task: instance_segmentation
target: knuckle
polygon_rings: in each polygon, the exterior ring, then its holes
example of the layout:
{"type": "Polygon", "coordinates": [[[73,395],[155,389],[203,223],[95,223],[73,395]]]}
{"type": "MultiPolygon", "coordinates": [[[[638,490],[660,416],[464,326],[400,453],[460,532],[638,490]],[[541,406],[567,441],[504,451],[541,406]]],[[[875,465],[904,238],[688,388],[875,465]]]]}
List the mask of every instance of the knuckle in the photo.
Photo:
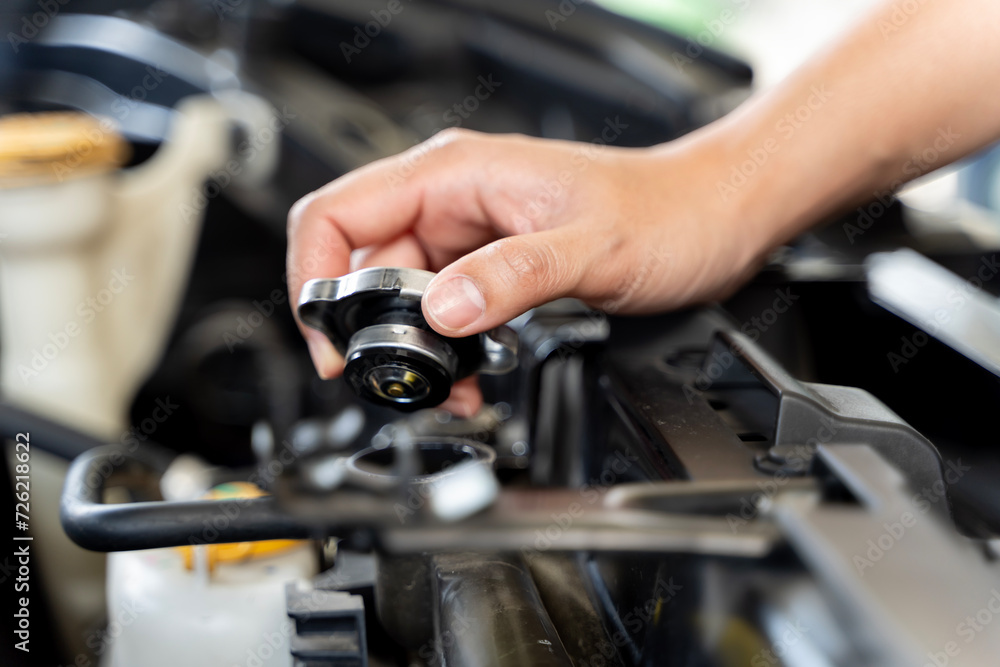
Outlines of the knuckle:
{"type": "Polygon", "coordinates": [[[503,273],[512,287],[521,286],[529,286],[536,291],[547,294],[553,292],[561,282],[562,270],[557,261],[553,251],[547,244],[533,243],[518,239],[512,238],[497,242],[495,250],[498,259],[504,269],[503,273]]]}
{"type": "Polygon", "coordinates": [[[450,127],[444,129],[437,133],[434,137],[441,145],[467,140],[472,137],[475,133],[467,129],[458,127],[450,127]]]}
{"type": "Polygon", "coordinates": [[[289,210],[287,217],[287,222],[289,234],[292,234],[298,227],[303,219],[307,216],[309,209],[313,207],[317,197],[316,191],[305,195],[295,202],[289,210]]]}
{"type": "Polygon", "coordinates": [[[435,151],[441,153],[462,153],[468,150],[470,145],[474,144],[481,135],[478,133],[464,128],[456,127],[451,127],[440,131],[428,140],[432,145],[435,151]]]}

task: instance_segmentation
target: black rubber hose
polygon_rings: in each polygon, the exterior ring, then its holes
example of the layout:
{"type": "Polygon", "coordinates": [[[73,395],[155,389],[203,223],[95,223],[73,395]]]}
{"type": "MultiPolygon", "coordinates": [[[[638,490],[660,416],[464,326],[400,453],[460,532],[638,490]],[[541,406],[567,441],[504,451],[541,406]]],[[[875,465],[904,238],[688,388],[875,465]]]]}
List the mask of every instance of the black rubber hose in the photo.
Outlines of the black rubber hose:
{"type": "Polygon", "coordinates": [[[104,441],[98,440],[63,424],[56,422],[31,411],[20,408],[5,402],[0,402],[0,436],[8,440],[14,440],[18,433],[29,432],[31,436],[31,446],[69,460],[73,459],[90,449],[105,445],[104,441]]]}
{"type": "Polygon", "coordinates": [[[265,539],[300,539],[312,537],[312,530],[279,511],[273,497],[175,502],[154,501],[119,504],[103,504],[103,492],[108,479],[114,474],[138,468],[146,472],[162,473],[170,459],[170,453],[144,446],[133,451],[121,445],[106,445],[91,450],[78,457],[70,466],[63,491],[60,511],[63,528],[70,538],[80,546],[93,551],[123,551],[197,544],[253,541],[265,539]]]}
{"type": "Polygon", "coordinates": [[[437,554],[432,560],[434,587],[438,594],[439,635],[432,649],[440,652],[441,663],[448,665],[474,665],[478,667],[572,667],[572,662],[541,600],[527,566],[521,558],[513,555],[459,554],[437,554]]]}

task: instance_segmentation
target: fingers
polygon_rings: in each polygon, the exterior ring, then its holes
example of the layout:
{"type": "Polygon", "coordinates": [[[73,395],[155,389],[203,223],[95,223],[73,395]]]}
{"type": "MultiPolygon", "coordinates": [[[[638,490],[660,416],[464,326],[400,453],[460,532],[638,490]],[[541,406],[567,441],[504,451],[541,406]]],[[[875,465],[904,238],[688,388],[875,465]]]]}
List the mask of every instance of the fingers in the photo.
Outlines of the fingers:
{"type": "Polygon", "coordinates": [[[325,335],[317,330],[299,323],[298,325],[306,342],[309,353],[317,373],[322,380],[330,379],[342,375],[345,365],[345,361],[325,335]]]}
{"type": "Polygon", "coordinates": [[[349,271],[351,252],[359,248],[386,243],[398,237],[411,226],[419,213],[422,197],[420,191],[411,191],[403,185],[397,190],[388,189],[378,171],[366,168],[346,176],[303,198],[292,207],[288,221],[288,236],[287,277],[290,296],[297,299],[303,284],[311,279],[337,277],[349,271]]]}
{"type": "Polygon", "coordinates": [[[510,320],[533,307],[564,296],[573,295],[581,284],[585,267],[594,253],[595,239],[568,226],[536,233],[505,238],[488,245],[456,261],[442,270],[431,282],[423,299],[423,311],[426,319],[437,331],[450,336],[469,335],[490,329],[510,320]]]}
{"type": "Polygon", "coordinates": [[[473,376],[460,380],[453,385],[450,396],[440,407],[458,416],[467,418],[475,415],[483,405],[483,400],[477,377],[473,376]]]}
{"type": "MultiPolygon", "coordinates": [[[[338,277],[350,271],[351,252],[364,246],[384,244],[401,235],[418,213],[420,202],[419,195],[385,197],[385,183],[375,170],[359,170],[300,200],[289,213],[288,232],[287,280],[290,300],[300,329],[306,341],[314,364],[320,377],[327,379],[340,374],[345,363],[325,335],[302,324],[297,318],[296,305],[303,285],[310,279],[338,277]],[[381,204],[378,211],[373,210],[373,201],[381,204]]],[[[414,259],[414,252],[396,248],[409,259],[414,259]]]]}
{"type": "MultiPolygon", "coordinates": [[[[350,271],[352,251],[375,245],[363,264],[371,267],[376,262],[389,265],[427,267],[427,258],[414,234],[410,234],[422,216],[434,221],[432,225],[446,227],[435,233],[444,240],[442,247],[433,249],[436,257],[459,254],[468,248],[449,248],[448,243],[462,235],[475,237],[461,240],[466,243],[481,243],[484,217],[479,209],[474,187],[454,176],[455,171],[469,179],[469,172],[458,167],[470,154],[470,133],[443,132],[430,141],[394,157],[379,161],[349,174],[300,200],[289,213],[288,230],[287,280],[290,300],[294,312],[303,285],[310,279],[338,277],[350,271]],[[427,190],[433,187],[434,195],[428,198],[427,190]],[[478,226],[475,232],[461,229],[478,226]],[[448,233],[447,226],[459,233],[448,233]],[[432,204],[423,210],[428,199],[432,204]]],[[[297,323],[305,338],[318,373],[325,379],[342,372],[343,361],[325,337],[300,323],[295,312],[297,323]]]]}
{"type": "Polygon", "coordinates": [[[326,379],[339,374],[343,369],[343,361],[325,335],[302,324],[297,313],[298,297],[305,282],[313,277],[342,275],[349,267],[351,245],[337,225],[322,218],[315,210],[316,193],[297,202],[289,213],[287,267],[286,277],[290,304],[297,324],[305,339],[316,370],[320,377],[326,379]]]}
{"type": "Polygon", "coordinates": [[[408,267],[426,270],[428,266],[428,260],[419,242],[412,233],[404,233],[403,235],[385,244],[370,247],[354,253],[361,256],[352,259],[351,270],[357,270],[369,267],[408,267]]]}
{"type": "MultiPolygon", "coordinates": [[[[428,261],[420,244],[412,234],[408,233],[389,243],[370,248],[360,260],[356,269],[372,266],[407,266],[426,270],[428,261]]],[[[475,415],[482,406],[483,401],[476,377],[468,377],[455,383],[448,398],[439,407],[461,417],[469,418],[475,415]]]]}

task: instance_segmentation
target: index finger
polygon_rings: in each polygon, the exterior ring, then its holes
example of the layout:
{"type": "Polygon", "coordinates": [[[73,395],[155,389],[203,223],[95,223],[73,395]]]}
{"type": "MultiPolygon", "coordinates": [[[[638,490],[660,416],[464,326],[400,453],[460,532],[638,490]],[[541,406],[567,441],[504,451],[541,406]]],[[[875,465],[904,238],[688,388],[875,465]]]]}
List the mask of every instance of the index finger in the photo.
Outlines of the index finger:
{"type": "Polygon", "coordinates": [[[290,297],[296,301],[304,283],[311,279],[339,277],[349,271],[351,252],[363,247],[385,243],[399,236],[414,224],[421,208],[422,192],[405,183],[395,188],[386,187],[385,166],[380,161],[342,177],[299,200],[288,213],[287,279],[290,297]]]}
{"type": "Polygon", "coordinates": [[[308,345],[310,353],[320,377],[327,379],[339,374],[343,367],[343,361],[324,334],[303,324],[298,317],[297,304],[303,285],[310,279],[339,277],[349,271],[351,252],[359,248],[385,243],[399,236],[413,225],[420,212],[423,192],[414,183],[404,182],[397,187],[390,187],[385,178],[392,175],[398,156],[350,173],[299,200],[290,210],[288,218],[287,282],[290,302],[296,322],[308,345]]]}

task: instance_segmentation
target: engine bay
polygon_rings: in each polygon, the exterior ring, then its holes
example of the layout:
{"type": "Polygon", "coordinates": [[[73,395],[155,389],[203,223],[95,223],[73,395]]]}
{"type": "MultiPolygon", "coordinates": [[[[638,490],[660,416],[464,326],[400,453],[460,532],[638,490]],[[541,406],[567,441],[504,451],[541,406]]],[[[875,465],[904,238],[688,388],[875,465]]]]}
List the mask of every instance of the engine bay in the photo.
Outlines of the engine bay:
{"type": "MultiPolygon", "coordinates": [[[[84,142],[58,154],[38,139],[23,164],[82,165],[110,178],[92,191],[70,182],[0,190],[0,327],[6,481],[17,492],[21,434],[31,433],[34,658],[37,664],[118,667],[198,666],[705,666],[990,665],[1000,653],[1000,635],[993,631],[1000,508],[993,408],[1000,399],[996,238],[932,223],[928,213],[894,197],[862,228],[854,211],[781,247],[751,281],[723,301],[660,315],[626,316],[568,299],[553,301],[482,335],[451,339],[433,332],[419,311],[429,272],[385,266],[312,282],[301,295],[287,294],[285,223],[292,202],[337,177],[454,127],[579,141],[584,151],[662,143],[721,117],[748,95],[753,75],[747,64],[709,46],[683,62],[696,41],[587,3],[562,2],[541,13],[528,2],[434,1],[405,3],[200,1],[112,3],[78,1],[0,58],[0,112],[19,116],[18,136],[51,138],[57,130],[84,142]],[[325,333],[348,361],[345,379],[318,378],[292,314],[325,333]],[[438,408],[455,382],[477,376],[485,405],[468,419],[438,408]]],[[[3,15],[17,36],[35,8],[3,15]]]]}

